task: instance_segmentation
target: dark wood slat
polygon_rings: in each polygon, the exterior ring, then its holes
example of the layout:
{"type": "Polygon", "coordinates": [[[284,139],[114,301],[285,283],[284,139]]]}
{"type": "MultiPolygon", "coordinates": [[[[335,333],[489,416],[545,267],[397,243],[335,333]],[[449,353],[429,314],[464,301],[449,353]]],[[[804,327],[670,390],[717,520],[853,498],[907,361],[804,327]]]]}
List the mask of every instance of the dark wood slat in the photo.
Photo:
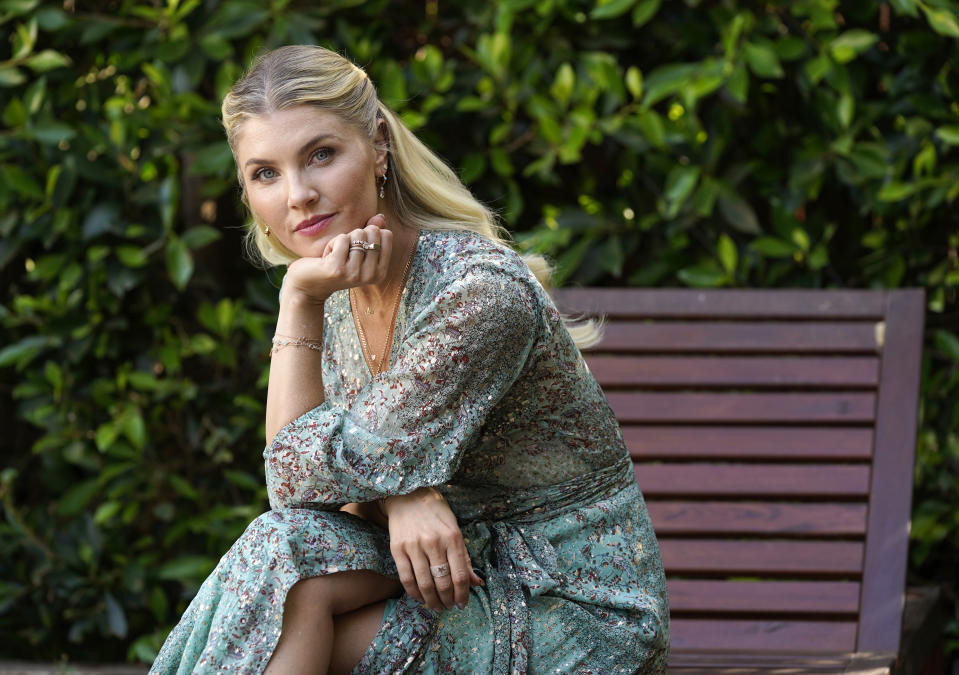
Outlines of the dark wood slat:
{"type": "MultiPolygon", "coordinates": [[[[785,652],[746,652],[732,653],[723,650],[711,651],[688,651],[675,649],[670,652],[668,674],[687,675],[821,675],[846,673],[853,663],[859,660],[859,656],[847,653],[821,654],[800,654],[785,652]]],[[[896,655],[885,655],[885,661],[875,660],[870,665],[889,668],[896,655]]],[[[870,671],[871,675],[880,675],[880,671],[870,671]]]]}
{"type": "Polygon", "coordinates": [[[877,322],[841,323],[807,322],[797,323],[780,322],[730,323],[675,322],[645,323],[624,321],[607,323],[604,329],[603,340],[589,352],[665,353],[690,352],[706,353],[743,352],[768,353],[815,353],[819,354],[850,353],[872,354],[878,351],[881,328],[877,322]]]}
{"type": "Polygon", "coordinates": [[[911,493],[917,423],[920,363],[923,337],[925,298],[921,288],[889,292],[887,312],[889,323],[882,366],[872,483],[862,608],[862,623],[857,648],[861,651],[899,651],[909,536],[911,493]]]}
{"type": "Polygon", "coordinates": [[[715,427],[709,426],[628,426],[623,426],[624,439],[634,459],[647,459],[712,457],[734,459],[742,458],[868,460],[872,456],[873,433],[872,428],[829,428],[774,426],[715,427]]]}
{"type": "Polygon", "coordinates": [[[868,495],[870,475],[868,465],[825,464],[821,465],[787,464],[754,465],[750,464],[677,463],[664,464],[636,464],[634,470],[638,484],[646,497],[694,496],[702,498],[712,496],[732,496],[741,497],[774,495],[778,497],[864,497],[868,495]]]}
{"type": "Polygon", "coordinates": [[[757,613],[772,612],[783,614],[854,614],[858,612],[859,605],[860,583],[847,581],[727,581],[670,579],[667,585],[671,613],[694,612],[757,613]]]}
{"type": "Polygon", "coordinates": [[[857,575],[862,571],[863,544],[858,542],[832,541],[744,540],[702,539],[688,540],[663,538],[659,543],[664,564],[669,576],[723,573],[727,575],[762,575],[769,576],[822,574],[857,575]]]}
{"type": "Polygon", "coordinates": [[[853,622],[714,620],[706,619],[677,619],[671,622],[671,649],[776,650],[819,652],[832,651],[847,652],[855,649],[857,623],[853,622]]]}
{"type": "Polygon", "coordinates": [[[629,288],[605,289],[591,288],[587,289],[558,289],[554,293],[558,306],[566,312],[654,318],[664,317],[811,318],[825,317],[866,319],[882,317],[885,309],[883,293],[869,290],[838,290],[832,291],[779,289],[721,290],[661,289],[629,288]]]}
{"type": "Polygon", "coordinates": [[[821,387],[873,388],[877,385],[879,360],[874,357],[801,357],[797,358],[769,357],[631,357],[596,355],[587,359],[590,370],[604,388],[617,386],[698,387],[720,386],[729,387],[821,387]]]}
{"type": "Polygon", "coordinates": [[[866,503],[826,503],[728,502],[649,501],[647,505],[657,535],[767,535],[774,534],[816,536],[864,536],[866,523],[866,503]]]}
{"type": "Polygon", "coordinates": [[[637,393],[609,392],[607,398],[618,419],[623,422],[686,422],[697,423],[736,422],[782,423],[811,422],[835,422],[858,423],[870,422],[874,419],[875,395],[871,393],[837,392],[833,393],[707,393],[641,392],[637,393]]]}

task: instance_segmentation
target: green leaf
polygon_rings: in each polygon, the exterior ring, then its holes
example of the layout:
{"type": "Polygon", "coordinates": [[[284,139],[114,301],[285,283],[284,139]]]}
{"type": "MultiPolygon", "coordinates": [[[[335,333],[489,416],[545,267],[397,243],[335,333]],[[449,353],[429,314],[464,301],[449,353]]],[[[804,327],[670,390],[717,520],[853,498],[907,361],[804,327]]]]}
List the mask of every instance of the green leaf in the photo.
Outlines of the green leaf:
{"type": "Polygon", "coordinates": [[[29,336],[7,346],[0,350],[0,368],[15,364],[20,368],[24,367],[31,361],[46,347],[50,344],[50,338],[47,336],[29,336]]]}
{"type": "Polygon", "coordinates": [[[918,186],[913,183],[904,183],[896,181],[892,181],[883,185],[877,194],[877,198],[881,201],[886,202],[895,202],[900,201],[910,196],[917,190],[918,186]]]}
{"type": "Polygon", "coordinates": [[[834,59],[840,63],[846,63],[852,60],[857,56],[870,48],[879,40],[878,36],[871,32],[863,29],[853,29],[843,33],[838,36],[830,43],[829,48],[834,59]]]}
{"type": "Polygon", "coordinates": [[[935,133],[940,140],[949,145],[959,145],[959,125],[950,125],[944,126],[938,128],[935,133]]]}
{"type": "Polygon", "coordinates": [[[406,107],[408,96],[403,69],[395,61],[387,60],[382,66],[378,86],[380,98],[388,105],[397,110],[406,107]]]}
{"type": "Polygon", "coordinates": [[[129,407],[126,412],[123,419],[123,428],[125,436],[128,438],[135,448],[140,449],[146,446],[147,438],[147,429],[140,411],[134,407],[129,407]]]}
{"type": "Polygon", "coordinates": [[[558,69],[553,82],[550,88],[550,92],[556,100],[560,102],[563,106],[567,105],[573,92],[575,85],[575,73],[569,63],[562,63],[558,69]]]}
{"type": "Polygon", "coordinates": [[[779,78],[783,77],[784,73],[778,58],[774,50],[770,47],[766,45],[747,42],[743,46],[743,54],[748,65],[756,76],[766,78],[779,78]]]}
{"type": "Polygon", "coordinates": [[[221,238],[221,234],[219,230],[207,225],[197,225],[186,230],[182,236],[182,240],[189,249],[196,249],[201,248],[221,238]]]}
{"type": "Polygon", "coordinates": [[[125,638],[127,634],[127,622],[124,610],[116,599],[111,593],[107,592],[104,596],[107,616],[107,622],[111,633],[118,638],[125,638]]]}
{"type": "Polygon", "coordinates": [[[12,66],[0,67],[0,87],[12,87],[21,85],[27,80],[26,76],[18,69],[12,66]]]}
{"type": "Polygon", "coordinates": [[[148,262],[147,257],[141,247],[130,245],[119,245],[115,251],[118,259],[125,266],[134,268],[141,267],[148,262]]]}
{"type": "Polygon", "coordinates": [[[23,103],[19,98],[12,98],[3,113],[3,120],[6,126],[13,128],[23,126],[26,122],[28,117],[26,108],[23,103]]]}
{"type": "Polygon", "coordinates": [[[661,0],[639,0],[633,10],[632,17],[633,27],[638,28],[645,24],[653,18],[660,8],[661,0]]]}
{"type": "Polygon", "coordinates": [[[192,255],[182,239],[171,235],[167,243],[165,256],[167,271],[171,281],[180,291],[185,288],[193,273],[194,265],[192,255]]]}
{"type": "Polygon", "coordinates": [[[643,100],[643,105],[648,107],[682,89],[688,85],[696,75],[700,67],[700,63],[676,63],[658,67],[648,74],[645,79],[645,92],[643,100]]]}
{"type": "Polygon", "coordinates": [[[25,197],[37,200],[44,200],[44,195],[43,190],[34,178],[26,173],[23,169],[15,165],[3,165],[0,169],[0,171],[6,184],[25,197]]]}
{"type": "Polygon", "coordinates": [[[190,174],[202,176],[228,176],[232,173],[233,165],[233,159],[232,152],[226,140],[210,144],[197,151],[190,167],[190,174]]]}
{"type": "Polygon", "coordinates": [[[793,257],[797,250],[795,244],[777,238],[765,236],[767,237],[759,237],[748,244],[750,249],[766,257],[775,258],[789,258],[793,257]]]}
{"type": "Polygon", "coordinates": [[[742,63],[738,63],[730,74],[726,82],[726,88],[732,97],[741,103],[745,104],[748,99],[749,76],[746,68],[742,63]]]}
{"type": "Polygon", "coordinates": [[[738,253],[735,243],[726,233],[720,235],[717,246],[717,253],[721,263],[728,276],[732,276],[735,272],[738,262],[738,253]]]}
{"type": "Polygon", "coordinates": [[[97,509],[93,517],[94,523],[100,526],[110,523],[123,507],[122,503],[118,501],[107,501],[100,505],[97,509]]]}
{"type": "Polygon", "coordinates": [[[667,201],[673,203],[682,203],[694,190],[701,172],[700,166],[682,166],[680,165],[673,168],[668,174],[664,191],[664,196],[667,201]]]}
{"type": "Polygon", "coordinates": [[[460,172],[460,178],[464,183],[469,184],[482,176],[486,168],[486,159],[482,154],[474,152],[467,155],[461,165],[460,172]]]}
{"type": "Polygon", "coordinates": [[[30,57],[25,60],[26,65],[36,72],[41,73],[70,65],[73,62],[65,55],[52,49],[46,49],[30,57]]]}
{"type": "Polygon", "coordinates": [[[728,224],[739,231],[750,234],[761,234],[761,228],[754,210],[745,199],[727,188],[722,190],[719,195],[719,211],[728,224]]]}
{"type": "Polygon", "coordinates": [[[0,12],[8,18],[23,15],[33,10],[38,5],[40,0],[4,0],[0,5],[0,12]]]}
{"type": "Polygon", "coordinates": [[[896,11],[897,14],[910,16],[914,17],[918,15],[918,10],[914,0],[891,0],[890,3],[896,11]]]}
{"type": "Polygon", "coordinates": [[[631,9],[637,0],[599,0],[596,5],[590,13],[590,18],[599,20],[618,17],[631,9]]]}
{"type": "Polygon", "coordinates": [[[959,364],[959,338],[956,334],[940,329],[935,331],[934,336],[935,345],[941,351],[950,359],[959,364]]]}
{"type": "Polygon", "coordinates": [[[642,74],[639,68],[635,66],[631,66],[627,69],[625,78],[626,82],[626,86],[633,98],[637,100],[641,98],[643,89],[642,74]]]}
{"type": "Polygon", "coordinates": [[[100,425],[95,434],[95,442],[99,451],[106,452],[115,441],[119,432],[117,425],[112,421],[100,425]]]}
{"type": "Polygon", "coordinates": [[[38,122],[29,129],[29,133],[33,138],[42,143],[50,145],[55,145],[73,139],[76,135],[76,129],[64,123],[52,121],[46,121],[44,122],[38,122]]]}
{"type": "Polygon", "coordinates": [[[512,163],[507,152],[502,148],[497,147],[490,150],[490,162],[495,172],[501,176],[505,177],[512,176],[514,169],[512,163]]]}
{"type": "Polygon", "coordinates": [[[98,492],[100,488],[98,479],[93,478],[75,485],[67,490],[59,499],[56,504],[56,509],[59,514],[65,516],[72,516],[77,514],[82,511],[98,492]]]}
{"type": "Polygon", "coordinates": [[[850,92],[844,92],[839,98],[836,110],[838,120],[843,128],[849,128],[854,116],[855,105],[855,101],[850,92]]]}
{"type": "Polygon", "coordinates": [[[665,126],[661,116],[653,110],[645,110],[640,112],[638,122],[640,129],[647,140],[655,147],[662,147],[665,143],[665,126]]]}
{"type": "Polygon", "coordinates": [[[157,578],[165,580],[175,580],[180,581],[201,580],[210,574],[216,565],[216,560],[207,556],[187,555],[168,562],[160,566],[157,572],[157,578]]]}
{"type": "Polygon", "coordinates": [[[943,8],[931,7],[923,3],[921,6],[931,26],[937,33],[950,37],[959,38],[959,21],[956,16],[950,10],[943,8]]]}
{"type": "Polygon", "coordinates": [[[715,262],[710,260],[696,265],[684,268],[678,271],[677,275],[681,281],[692,287],[715,287],[720,286],[727,281],[727,275],[715,262]]]}

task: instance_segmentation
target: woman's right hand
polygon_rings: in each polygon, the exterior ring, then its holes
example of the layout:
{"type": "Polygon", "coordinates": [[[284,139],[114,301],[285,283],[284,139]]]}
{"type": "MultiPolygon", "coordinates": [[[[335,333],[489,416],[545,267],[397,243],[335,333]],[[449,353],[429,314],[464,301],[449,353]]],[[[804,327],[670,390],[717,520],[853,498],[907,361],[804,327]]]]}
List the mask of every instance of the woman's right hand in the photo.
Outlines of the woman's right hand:
{"type": "Polygon", "coordinates": [[[296,297],[321,305],[335,291],[368,284],[379,284],[386,280],[392,248],[393,233],[385,228],[385,217],[381,214],[375,214],[364,228],[354,230],[348,234],[339,234],[329,240],[321,257],[302,257],[289,264],[281,293],[283,298],[296,297]],[[381,245],[380,251],[350,250],[350,244],[354,239],[381,245]]]}
{"type": "Polygon", "coordinates": [[[391,552],[395,560],[401,583],[408,594],[432,609],[439,610],[455,606],[464,607],[468,601],[470,586],[484,584],[483,580],[473,572],[467,550],[456,518],[442,494],[434,488],[421,488],[408,495],[389,497],[383,501],[383,507],[388,519],[391,552]],[[450,574],[434,577],[430,568],[448,564],[450,574]]]}

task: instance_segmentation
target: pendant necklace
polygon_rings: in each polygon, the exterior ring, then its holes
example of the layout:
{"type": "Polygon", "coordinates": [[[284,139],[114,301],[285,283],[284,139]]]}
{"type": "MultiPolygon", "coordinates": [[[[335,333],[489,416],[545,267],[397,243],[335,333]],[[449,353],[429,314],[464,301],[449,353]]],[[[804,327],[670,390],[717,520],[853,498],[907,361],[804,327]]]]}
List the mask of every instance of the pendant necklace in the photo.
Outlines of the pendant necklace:
{"type": "MultiPolygon", "coordinates": [[[[402,294],[408,280],[419,237],[418,230],[412,248],[407,258],[402,281],[397,290],[392,309],[392,316],[382,352],[383,358],[377,360],[377,354],[370,350],[362,323],[356,315],[357,300],[354,288],[350,288],[349,294],[351,310],[354,314],[355,323],[363,352],[368,362],[374,364],[370,369],[373,376],[379,375],[388,360],[388,356],[391,345],[402,294]]],[[[364,311],[367,315],[372,315],[374,311],[372,305],[367,305],[364,311]]]]}

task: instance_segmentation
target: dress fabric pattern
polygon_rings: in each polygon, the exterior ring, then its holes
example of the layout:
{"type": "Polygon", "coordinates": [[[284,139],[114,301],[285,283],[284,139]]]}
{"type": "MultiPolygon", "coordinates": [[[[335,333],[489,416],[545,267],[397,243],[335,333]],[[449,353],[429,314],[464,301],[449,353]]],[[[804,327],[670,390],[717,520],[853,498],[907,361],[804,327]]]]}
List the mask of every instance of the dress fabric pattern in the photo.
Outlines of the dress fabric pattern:
{"type": "Polygon", "coordinates": [[[345,503],[370,501],[432,485],[441,490],[459,521],[471,560],[487,584],[471,589],[467,608],[433,612],[407,595],[388,601],[381,628],[354,673],[665,673],[669,637],[668,602],[659,550],[616,418],[546,292],[514,251],[469,232],[421,232],[398,314],[388,367],[373,378],[361,351],[346,290],[335,293],[326,301],[322,374],[326,400],[283,427],[263,452],[271,510],[259,516],[221,559],[165,642],[150,673],[261,673],[279,638],[285,594],[300,579],[348,570],[369,570],[397,578],[385,529],[336,510],[345,503]]]}

